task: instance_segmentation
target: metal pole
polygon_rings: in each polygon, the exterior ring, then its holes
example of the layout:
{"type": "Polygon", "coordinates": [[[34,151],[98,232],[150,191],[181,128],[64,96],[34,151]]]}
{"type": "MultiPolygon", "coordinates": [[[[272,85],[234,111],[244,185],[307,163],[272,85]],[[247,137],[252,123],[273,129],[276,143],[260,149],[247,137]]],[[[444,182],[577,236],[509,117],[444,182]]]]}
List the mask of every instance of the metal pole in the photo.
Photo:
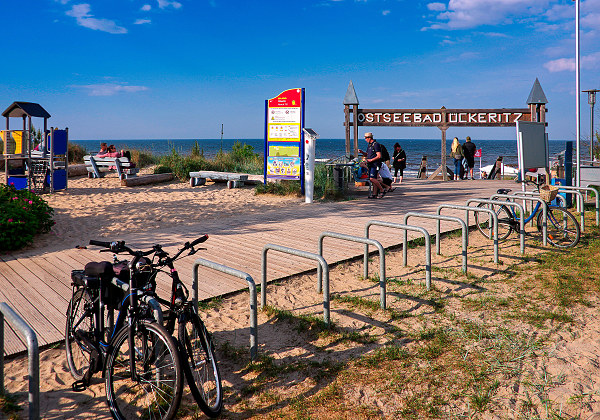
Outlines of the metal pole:
{"type": "Polygon", "coordinates": [[[590,141],[590,165],[592,164],[593,158],[593,152],[594,132],[594,102],[590,103],[591,109],[591,114],[590,118],[591,122],[590,141]]]}
{"type": "MultiPolygon", "coordinates": [[[[580,162],[580,93],[580,36],[579,31],[580,25],[579,21],[580,17],[580,0],[576,0],[576,62],[575,66],[576,76],[576,148],[576,186],[581,187],[580,178],[581,173],[580,162]]],[[[578,211],[582,211],[578,202],[578,211]]]]}

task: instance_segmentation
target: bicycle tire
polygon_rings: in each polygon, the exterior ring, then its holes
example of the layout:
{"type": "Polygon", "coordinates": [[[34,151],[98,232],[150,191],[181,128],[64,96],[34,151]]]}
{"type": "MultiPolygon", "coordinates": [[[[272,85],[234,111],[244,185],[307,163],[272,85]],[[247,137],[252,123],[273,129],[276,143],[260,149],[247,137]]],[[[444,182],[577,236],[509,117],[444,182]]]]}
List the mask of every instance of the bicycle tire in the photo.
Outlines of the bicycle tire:
{"type": "Polygon", "coordinates": [[[223,403],[223,394],[220,374],[211,337],[204,324],[197,314],[190,313],[184,322],[179,323],[178,334],[184,360],[183,365],[189,388],[197,403],[205,414],[212,418],[218,417],[222,411],[223,403]]]}
{"type": "Polygon", "coordinates": [[[65,333],[65,340],[66,356],[70,372],[74,379],[78,381],[82,380],[85,374],[89,369],[91,361],[91,350],[80,340],[75,335],[76,331],[89,337],[94,338],[95,324],[93,311],[88,311],[94,300],[90,294],[86,289],[79,289],[73,295],[69,303],[67,311],[65,333]]]}
{"type": "MultiPolygon", "coordinates": [[[[561,207],[555,206],[548,206],[547,240],[553,245],[560,248],[570,248],[576,246],[580,239],[580,226],[575,217],[568,211],[561,207]]],[[[543,213],[540,209],[537,219],[537,228],[540,233],[542,233],[543,213]]]]}
{"type": "Polygon", "coordinates": [[[107,401],[113,418],[117,420],[146,418],[151,419],[170,420],[175,418],[181,400],[183,389],[183,375],[177,345],[173,338],[161,325],[149,320],[141,320],[136,323],[135,344],[135,367],[138,377],[135,382],[131,378],[129,348],[129,326],[122,328],[114,339],[112,350],[108,356],[106,368],[106,389],[107,401]]]}
{"type": "MultiPolygon", "coordinates": [[[[502,205],[500,201],[498,205],[494,204],[481,203],[476,207],[481,208],[486,208],[492,210],[497,214],[498,220],[498,240],[505,240],[511,233],[514,218],[507,206],[502,205]]],[[[490,217],[487,213],[479,212],[475,212],[475,220],[478,229],[485,238],[489,239],[493,239],[493,234],[489,228],[490,223],[489,219],[490,217]]]]}

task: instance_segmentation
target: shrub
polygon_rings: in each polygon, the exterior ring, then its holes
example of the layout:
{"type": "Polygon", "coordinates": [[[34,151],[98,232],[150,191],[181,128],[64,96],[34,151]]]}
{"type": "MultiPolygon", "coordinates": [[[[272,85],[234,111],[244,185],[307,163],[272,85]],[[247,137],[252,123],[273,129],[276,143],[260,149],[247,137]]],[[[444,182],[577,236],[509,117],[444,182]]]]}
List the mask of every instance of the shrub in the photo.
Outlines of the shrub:
{"type": "Polygon", "coordinates": [[[154,174],[172,173],[172,169],[170,167],[161,165],[159,165],[154,168],[154,174]]]}
{"type": "Polygon", "coordinates": [[[258,194],[290,195],[297,196],[301,196],[301,185],[299,181],[282,180],[277,182],[268,182],[265,184],[257,184],[255,188],[255,193],[258,194]]]}
{"type": "Polygon", "coordinates": [[[86,149],[82,146],[69,142],[68,145],[68,159],[69,163],[84,163],[83,157],[88,154],[86,149]]]}
{"type": "Polygon", "coordinates": [[[150,166],[158,163],[159,159],[153,155],[149,152],[135,149],[130,150],[131,161],[135,163],[138,168],[142,168],[150,166]]]}
{"type": "Polygon", "coordinates": [[[17,190],[12,186],[0,184],[0,250],[12,250],[19,249],[31,243],[36,234],[49,232],[54,224],[52,218],[53,210],[42,198],[27,190],[17,190]]]}

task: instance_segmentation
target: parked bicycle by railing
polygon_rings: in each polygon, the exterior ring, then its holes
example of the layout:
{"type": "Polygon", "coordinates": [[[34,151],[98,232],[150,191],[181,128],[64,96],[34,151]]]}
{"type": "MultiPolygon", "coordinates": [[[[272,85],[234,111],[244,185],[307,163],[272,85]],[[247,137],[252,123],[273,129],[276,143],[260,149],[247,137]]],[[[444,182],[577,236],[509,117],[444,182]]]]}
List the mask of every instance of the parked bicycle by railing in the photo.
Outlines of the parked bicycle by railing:
{"type": "Polygon", "coordinates": [[[168,332],[174,334],[177,326],[177,338],[180,344],[182,364],[185,372],[188,385],[196,401],[205,414],[211,417],[217,417],[221,412],[223,404],[223,397],[221,381],[218,365],[216,360],[212,338],[198,314],[198,308],[189,299],[189,291],[181,281],[177,271],[174,266],[174,262],[186,252],[186,256],[195,254],[199,250],[193,247],[207,240],[209,236],[205,235],[190,243],[187,243],[171,257],[160,245],[154,245],[152,261],[148,266],[151,273],[150,278],[155,279],[160,272],[171,277],[171,295],[168,300],[152,294],[158,301],[166,307],[164,324],[168,332]]]}
{"type": "MultiPolygon", "coordinates": [[[[556,247],[565,248],[574,247],[580,241],[580,226],[575,217],[565,208],[551,205],[547,205],[547,237],[549,242],[556,247]]],[[[490,208],[498,214],[498,239],[505,239],[510,235],[512,231],[519,232],[519,220],[523,215],[517,214],[513,208],[502,204],[502,200],[498,198],[492,198],[498,200],[498,204],[489,204],[481,203],[478,207],[483,207],[490,208]]],[[[535,217],[538,232],[542,232],[544,220],[540,202],[537,202],[531,213],[524,220],[525,225],[535,217]]],[[[486,238],[490,238],[489,220],[483,215],[476,214],[475,219],[479,230],[486,238]]],[[[555,198],[545,194],[539,195],[544,201],[548,202],[555,198]]],[[[498,189],[497,194],[507,194],[512,190],[508,189],[498,189]]],[[[543,184],[531,181],[528,181],[536,186],[538,193],[543,184]]]]}
{"type": "Polygon", "coordinates": [[[105,377],[107,401],[113,418],[120,420],[143,418],[169,420],[175,417],[181,398],[183,387],[183,376],[177,343],[166,329],[153,319],[153,307],[144,295],[154,290],[155,284],[148,267],[151,261],[144,257],[153,252],[133,251],[122,242],[104,242],[91,240],[90,244],[104,247],[116,254],[126,252],[134,257],[130,262],[93,262],[86,265],[84,270],[72,270],[73,293],[67,312],[65,339],[67,359],[70,371],[76,381],[73,385],[73,390],[83,390],[88,386],[94,373],[102,371],[105,377]],[[114,327],[111,314],[115,310],[119,311],[114,327]]]}

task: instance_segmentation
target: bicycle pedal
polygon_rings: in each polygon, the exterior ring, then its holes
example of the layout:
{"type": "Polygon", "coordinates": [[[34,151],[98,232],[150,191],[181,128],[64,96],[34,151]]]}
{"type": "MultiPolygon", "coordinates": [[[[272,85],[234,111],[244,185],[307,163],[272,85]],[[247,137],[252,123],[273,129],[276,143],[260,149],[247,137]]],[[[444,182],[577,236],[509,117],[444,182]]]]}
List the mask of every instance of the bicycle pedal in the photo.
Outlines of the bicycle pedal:
{"type": "Polygon", "coordinates": [[[85,385],[83,380],[79,380],[74,382],[73,381],[72,388],[74,392],[82,392],[86,390],[87,388],[87,386],[85,385]]]}

